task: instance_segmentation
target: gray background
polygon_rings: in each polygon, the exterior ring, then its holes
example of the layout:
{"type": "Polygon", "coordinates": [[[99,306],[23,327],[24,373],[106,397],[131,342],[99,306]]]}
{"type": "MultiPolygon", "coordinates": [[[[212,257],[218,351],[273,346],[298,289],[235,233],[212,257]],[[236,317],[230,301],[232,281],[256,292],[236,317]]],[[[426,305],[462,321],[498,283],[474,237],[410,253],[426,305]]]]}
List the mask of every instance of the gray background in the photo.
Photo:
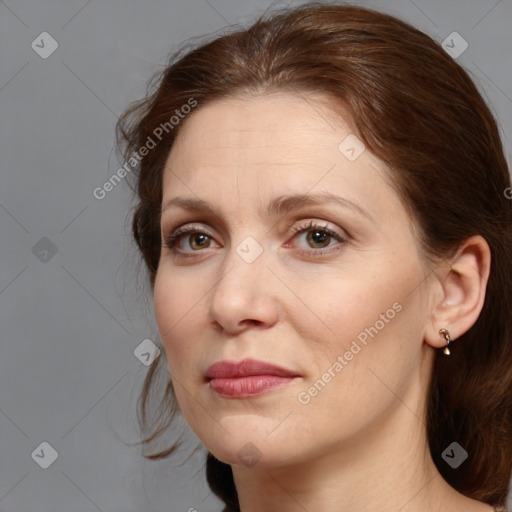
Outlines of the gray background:
{"type": "MultiPolygon", "coordinates": [[[[114,122],[130,102],[143,95],[147,80],[187,38],[213,33],[234,23],[247,24],[271,4],[266,0],[191,0],[187,1],[97,0],[0,0],[0,217],[1,241],[0,294],[1,355],[0,362],[0,511],[5,512],[186,511],[193,507],[199,512],[221,510],[220,502],[210,493],[203,475],[204,452],[198,451],[185,463],[198,439],[188,430],[187,443],[175,458],[157,462],[145,461],[134,444],[137,439],[135,404],[146,368],[134,355],[135,348],[147,337],[159,344],[150,306],[146,302],[126,219],[133,203],[126,183],[119,184],[102,201],[93,197],[93,189],[103,184],[119,167],[113,149],[114,122]],[[44,60],[30,45],[45,30],[59,43],[56,51],[44,60]],[[45,470],[30,456],[44,441],[58,451],[58,458],[45,470]]],[[[384,0],[355,2],[400,16],[440,41],[456,30],[470,45],[457,61],[468,69],[499,120],[509,162],[512,130],[512,3],[508,0],[384,0]]],[[[273,2],[277,8],[302,2],[273,2]]]]}

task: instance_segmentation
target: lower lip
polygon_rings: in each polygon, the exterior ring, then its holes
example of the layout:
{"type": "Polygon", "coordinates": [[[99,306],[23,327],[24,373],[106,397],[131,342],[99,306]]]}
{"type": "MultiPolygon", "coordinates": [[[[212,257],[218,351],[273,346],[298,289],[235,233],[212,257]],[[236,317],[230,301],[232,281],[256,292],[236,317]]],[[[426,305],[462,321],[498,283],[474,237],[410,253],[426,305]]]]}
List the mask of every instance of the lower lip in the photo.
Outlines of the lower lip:
{"type": "Polygon", "coordinates": [[[271,375],[257,375],[240,378],[214,378],[209,381],[210,387],[216,394],[237,398],[245,398],[261,394],[284,386],[293,381],[296,377],[283,377],[271,375]]]}

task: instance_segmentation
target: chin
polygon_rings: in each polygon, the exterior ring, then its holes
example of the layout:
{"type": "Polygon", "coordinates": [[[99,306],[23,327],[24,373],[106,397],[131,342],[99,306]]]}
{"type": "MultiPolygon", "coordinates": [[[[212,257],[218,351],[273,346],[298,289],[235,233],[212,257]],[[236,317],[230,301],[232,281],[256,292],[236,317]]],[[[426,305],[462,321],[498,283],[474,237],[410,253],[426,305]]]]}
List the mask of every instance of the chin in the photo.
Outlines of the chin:
{"type": "Polygon", "coordinates": [[[268,468],[276,466],[286,465],[296,460],[298,454],[296,445],[290,437],[280,437],[273,432],[269,437],[268,432],[273,431],[265,429],[265,434],[260,434],[261,429],[251,428],[246,423],[245,428],[241,421],[238,431],[228,430],[232,435],[226,433],[218,438],[202,439],[204,446],[219,460],[227,464],[243,466],[250,468],[257,466],[259,468],[268,468]]]}

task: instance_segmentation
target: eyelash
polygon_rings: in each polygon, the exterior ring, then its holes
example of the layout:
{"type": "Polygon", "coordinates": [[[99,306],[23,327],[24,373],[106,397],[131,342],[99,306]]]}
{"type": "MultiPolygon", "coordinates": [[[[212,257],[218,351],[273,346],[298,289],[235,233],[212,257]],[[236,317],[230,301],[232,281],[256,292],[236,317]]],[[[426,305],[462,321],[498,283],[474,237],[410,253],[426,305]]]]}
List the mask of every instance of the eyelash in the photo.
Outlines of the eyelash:
{"type": "MultiPolygon", "coordinates": [[[[173,233],[166,237],[164,242],[166,247],[172,250],[175,255],[181,255],[184,254],[175,248],[176,242],[183,236],[187,234],[200,234],[212,238],[208,233],[201,231],[191,225],[191,227],[177,228],[173,233]]],[[[326,226],[328,225],[323,226],[314,221],[310,221],[307,225],[300,226],[292,228],[292,236],[306,232],[313,231],[321,231],[334,238],[343,245],[348,239],[340,235],[326,226]]],[[[304,252],[316,256],[324,254],[326,252],[333,252],[329,245],[328,247],[317,249],[312,249],[304,252]]],[[[196,254],[202,251],[194,251],[196,254]]]]}
{"type": "MultiPolygon", "coordinates": [[[[293,236],[311,231],[320,231],[325,233],[343,244],[347,242],[347,238],[342,236],[333,230],[329,228],[327,224],[321,225],[316,221],[310,221],[307,225],[299,226],[292,228],[292,234],[293,236]]],[[[306,253],[316,256],[322,255],[326,252],[333,252],[331,245],[324,248],[314,249],[307,250],[306,253]]]]}

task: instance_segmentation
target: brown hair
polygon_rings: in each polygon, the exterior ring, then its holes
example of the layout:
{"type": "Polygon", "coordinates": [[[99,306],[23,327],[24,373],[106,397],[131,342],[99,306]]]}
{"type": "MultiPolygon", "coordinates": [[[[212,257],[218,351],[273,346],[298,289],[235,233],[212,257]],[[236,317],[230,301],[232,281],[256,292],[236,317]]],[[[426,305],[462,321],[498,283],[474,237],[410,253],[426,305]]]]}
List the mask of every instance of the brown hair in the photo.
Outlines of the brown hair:
{"type": "MultiPolygon", "coordinates": [[[[198,106],[233,94],[257,94],[275,91],[320,93],[330,100],[335,114],[340,106],[350,116],[358,136],[373,153],[390,167],[392,182],[419,229],[421,249],[430,260],[452,256],[464,240],[477,233],[485,238],[491,249],[492,262],[484,307],[476,323],[458,339],[450,357],[436,355],[428,398],[427,433],[433,460],[444,479],[462,494],[490,504],[505,504],[512,467],[512,270],[512,205],[503,192],[511,183],[496,121],[468,75],[432,38],[392,16],[359,7],[312,3],[261,17],[251,27],[224,35],[200,46],[175,55],[145,99],[131,107],[118,122],[118,140],[126,158],[139,149],[170,116],[193,98],[198,106]],[[466,462],[455,470],[443,461],[440,454],[455,440],[470,454],[466,462]]],[[[162,175],[166,159],[182,123],[168,129],[159,144],[142,159],[134,171],[138,203],[132,220],[133,235],[149,272],[149,281],[152,289],[160,255],[159,211],[162,199],[162,175]]],[[[207,477],[210,487],[226,504],[225,512],[240,510],[230,467],[209,454],[207,461],[207,477]]],[[[158,422],[148,422],[153,429],[141,443],[146,446],[169,427],[177,408],[170,380],[163,394],[158,422]]],[[[155,372],[162,363],[160,357],[150,366],[138,404],[139,421],[143,431],[147,433],[149,396],[155,372]]],[[[167,457],[176,445],[145,457],[152,459],[167,457]]]]}

